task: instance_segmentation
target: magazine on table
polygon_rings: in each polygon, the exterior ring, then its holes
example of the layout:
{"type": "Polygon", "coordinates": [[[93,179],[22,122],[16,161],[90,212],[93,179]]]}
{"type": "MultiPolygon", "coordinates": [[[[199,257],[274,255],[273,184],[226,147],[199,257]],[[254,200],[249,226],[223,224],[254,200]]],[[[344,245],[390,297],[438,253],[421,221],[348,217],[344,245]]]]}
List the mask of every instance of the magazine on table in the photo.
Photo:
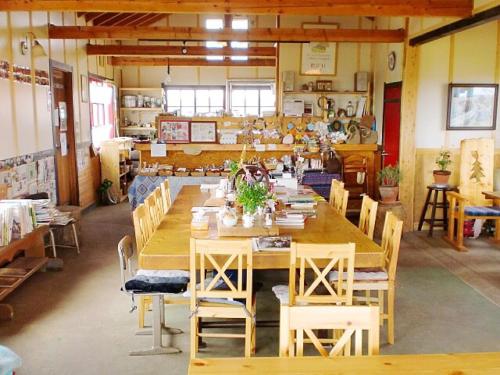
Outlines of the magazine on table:
{"type": "Polygon", "coordinates": [[[253,246],[254,251],[289,251],[290,249],[292,238],[291,236],[264,236],[260,237],[252,238],[253,246]]]}

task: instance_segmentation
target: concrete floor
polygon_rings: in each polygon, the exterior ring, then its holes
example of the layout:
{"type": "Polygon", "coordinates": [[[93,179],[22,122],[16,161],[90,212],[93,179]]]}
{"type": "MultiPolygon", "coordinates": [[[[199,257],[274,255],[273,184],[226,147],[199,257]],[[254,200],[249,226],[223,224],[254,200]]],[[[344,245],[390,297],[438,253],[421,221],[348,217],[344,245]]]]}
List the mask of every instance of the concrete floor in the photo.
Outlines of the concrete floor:
{"type": "MultiPolygon", "coordinates": [[[[128,357],[129,350],[145,348],[151,344],[151,337],[134,335],[137,325],[136,313],[129,314],[130,299],[119,291],[119,273],[116,244],[123,235],[133,233],[128,203],[116,206],[98,208],[83,216],[82,223],[82,253],[78,257],[73,250],[63,249],[58,251],[65,263],[64,271],[37,273],[6,300],[16,309],[14,321],[0,323],[0,344],[8,346],[23,358],[24,364],[17,374],[186,374],[189,355],[188,307],[184,306],[166,307],[168,325],[184,329],[186,333],[175,337],[173,342],[184,351],[177,355],[149,357],[128,357]]],[[[392,346],[385,345],[385,330],[383,331],[381,353],[428,353],[484,351],[500,351],[500,249],[483,240],[472,241],[474,248],[468,253],[458,253],[449,249],[436,233],[434,239],[428,239],[423,232],[406,235],[401,248],[396,299],[396,343],[392,346]]],[[[264,283],[264,288],[258,295],[258,319],[277,319],[279,306],[270,289],[275,283],[287,283],[287,272],[256,272],[254,278],[264,283]]],[[[240,341],[213,340],[200,356],[242,356],[244,347],[240,341]]],[[[264,328],[257,331],[258,356],[277,356],[278,328],[264,328]]]]}

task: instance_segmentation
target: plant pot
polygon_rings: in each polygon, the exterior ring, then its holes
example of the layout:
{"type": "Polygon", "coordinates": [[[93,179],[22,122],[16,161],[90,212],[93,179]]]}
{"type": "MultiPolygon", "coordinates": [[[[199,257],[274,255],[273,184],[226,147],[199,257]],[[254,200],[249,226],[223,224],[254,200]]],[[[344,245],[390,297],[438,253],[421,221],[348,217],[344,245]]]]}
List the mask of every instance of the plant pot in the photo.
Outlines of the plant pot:
{"type": "Polygon", "coordinates": [[[447,185],[450,177],[451,173],[450,171],[434,170],[433,173],[434,180],[435,184],[443,185],[447,185]]]}
{"type": "Polygon", "coordinates": [[[380,185],[379,190],[381,197],[383,203],[394,203],[397,201],[399,192],[399,187],[397,186],[381,186],[380,185]]]}

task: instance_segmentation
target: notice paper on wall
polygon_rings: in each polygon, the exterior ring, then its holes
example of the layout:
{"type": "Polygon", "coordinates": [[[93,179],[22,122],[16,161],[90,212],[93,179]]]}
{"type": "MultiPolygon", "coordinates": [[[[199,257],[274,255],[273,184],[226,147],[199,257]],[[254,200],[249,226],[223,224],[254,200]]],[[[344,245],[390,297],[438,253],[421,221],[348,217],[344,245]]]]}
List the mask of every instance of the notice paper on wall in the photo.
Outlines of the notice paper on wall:
{"type": "Polygon", "coordinates": [[[166,157],[167,155],[167,153],[166,144],[151,144],[151,157],[166,157]]]}

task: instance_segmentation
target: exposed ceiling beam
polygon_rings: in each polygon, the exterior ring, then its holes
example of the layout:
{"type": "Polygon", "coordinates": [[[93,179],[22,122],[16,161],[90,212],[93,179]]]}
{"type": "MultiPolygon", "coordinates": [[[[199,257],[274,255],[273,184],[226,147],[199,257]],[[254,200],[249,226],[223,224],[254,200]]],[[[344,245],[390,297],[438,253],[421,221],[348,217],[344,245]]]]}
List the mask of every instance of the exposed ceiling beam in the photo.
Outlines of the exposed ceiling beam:
{"type": "Polygon", "coordinates": [[[97,17],[92,20],[93,21],[93,25],[102,25],[102,23],[109,21],[120,15],[122,13],[102,13],[97,17]]]}
{"type": "Polygon", "coordinates": [[[144,20],[136,24],[133,25],[137,26],[149,26],[160,20],[161,20],[168,16],[165,14],[152,13],[150,17],[148,19],[144,20]]]}
{"type": "Polygon", "coordinates": [[[149,58],[127,57],[111,57],[111,64],[115,66],[168,66],[166,65],[175,66],[228,66],[235,67],[239,66],[252,67],[275,66],[277,60],[268,58],[262,59],[249,59],[245,61],[234,61],[227,58],[221,61],[213,61],[202,58],[149,58]]]}
{"type": "Polygon", "coordinates": [[[184,55],[191,56],[238,56],[261,57],[275,57],[276,53],[276,48],[272,47],[250,47],[245,49],[225,47],[226,48],[210,48],[199,46],[165,46],[143,45],[103,45],[87,44],[87,55],[116,56],[180,56],[184,55]],[[187,53],[183,53],[184,48],[186,48],[187,53]]]}
{"type": "Polygon", "coordinates": [[[479,26],[485,23],[494,21],[500,19],[500,5],[478,13],[468,18],[463,19],[438,28],[413,38],[408,42],[412,46],[421,45],[450,35],[459,32],[475,27],[479,26]]]}
{"type": "Polygon", "coordinates": [[[314,0],[187,0],[91,0],[0,0],[0,10],[21,11],[35,10],[40,11],[74,11],[97,12],[148,12],[171,13],[208,13],[231,14],[269,14],[292,15],[337,15],[380,16],[427,16],[450,17],[466,17],[472,14],[473,0],[331,0],[322,1],[314,0]]]}
{"type": "Polygon", "coordinates": [[[258,28],[247,30],[235,30],[228,28],[217,30],[208,30],[204,28],[194,27],[139,27],[125,26],[117,27],[95,26],[57,26],[49,25],[49,38],[54,39],[107,39],[116,40],[139,39],[174,41],[207,41],[211,40],[222,41],[274,42],[296,43],[311,42],[373,42],[394,43],[403,42],[405,37],[405,30],[337,29],[318,29],[284,28],[280,29],[266,28],[258,28]]]}
{"type": "Polygon", "coordinates": [[[117,19],[116,19],[112,22],[113,23],[108,25],[107,23],[102,25],[103,26],[126,26],[131,22],[134,20],[137,15],[137,13],[123,13],[121,17],[117,19]]]}
{"type": "Polygon", "coordinates": [[[94,12],[92,13],[86,13],[85,16],[85,21],[88,22],[92,21],[93,20],[106,14],[107,13],[94,12]]]}

